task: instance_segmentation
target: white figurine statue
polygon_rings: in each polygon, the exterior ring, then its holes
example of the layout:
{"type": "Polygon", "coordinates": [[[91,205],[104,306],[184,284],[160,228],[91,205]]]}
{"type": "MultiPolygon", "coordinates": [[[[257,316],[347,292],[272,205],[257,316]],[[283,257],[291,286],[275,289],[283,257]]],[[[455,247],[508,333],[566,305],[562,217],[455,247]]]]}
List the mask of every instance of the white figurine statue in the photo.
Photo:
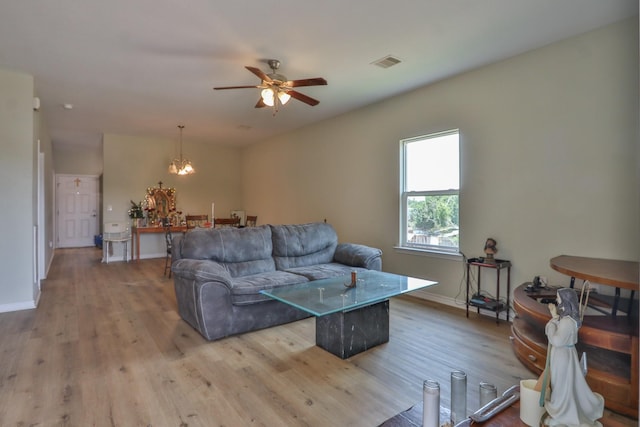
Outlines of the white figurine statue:
{"type": "Polygon", "coordinates": [[[592,392],[585,379],[575,346],[578,340],[578,330],[581,326],[580,305],[574,289],[568,288],[562,288],[557,291],[557,307],[553,304],[548,304],[552,317],[545,327],[549,348],[547,365],[538,382],[544,396],[550,386],[550,398],[543,402],[548,415],[544,421],[544,425],[549,426],[576,427],[603,427],[597,420],[603,416],[604,404],[604,399],[600,394],[592,392]]]}

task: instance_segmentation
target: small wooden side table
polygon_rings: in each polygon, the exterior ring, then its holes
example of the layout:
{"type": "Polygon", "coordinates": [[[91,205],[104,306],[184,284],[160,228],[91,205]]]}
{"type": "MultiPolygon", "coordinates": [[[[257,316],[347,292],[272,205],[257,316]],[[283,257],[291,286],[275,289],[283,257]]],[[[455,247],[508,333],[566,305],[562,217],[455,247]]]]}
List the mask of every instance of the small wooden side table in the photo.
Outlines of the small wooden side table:
{"type": "Polygon", "coordinates": [[[481,308],[496,312],[496,323],[499,323],[499,312],[506,310],[506,320],[509,321],[509,316],[510,280],[511,261],[507,260],[503,260],[495,259],[495,261],[490,263],[482,259],[472,258],[467,261],[466,298],[466,317],[469,318],[469,306],[476,306],[478,314],[481,308]],[[480,294],[481,288],[481,268],[490,268],[495,269],[497,274],[496,281],[496,296],[495,305],[480,304],[472,301],[469,294],[470,288],[470,276],[471,266],[477,266],[478,275],[477,280],[478,294],[480,294]],[[501,270],[507,269],[507,284],[506,303],[500,303],[500,282],[501,270]]]}

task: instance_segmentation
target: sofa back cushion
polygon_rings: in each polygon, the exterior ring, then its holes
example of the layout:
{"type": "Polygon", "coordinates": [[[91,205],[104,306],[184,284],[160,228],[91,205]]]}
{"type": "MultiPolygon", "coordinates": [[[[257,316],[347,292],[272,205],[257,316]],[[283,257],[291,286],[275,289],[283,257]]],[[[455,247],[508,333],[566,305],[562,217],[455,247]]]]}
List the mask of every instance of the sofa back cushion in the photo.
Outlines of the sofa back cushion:
{"type": "Polygon", "coordinates": [[[186,258],[202,260],[211,260],[224,265],[232,277],[238,277],[266,272],[275,271],[275,265],[272,256],[272,243],[271,228],[267,225],[255,227],[209,229],[197,228],[186,233],[180,246],[181,250],[181,258],[186,258]]]}
{"type": "Polygon", "coordinates": [[[331,225],[326,223],[309,223],[311,224],[288,225],[270,225],[273,244],[273,256],[278,270],[328,263],[332,262],[338,242],[337,234],[331,225]]]}

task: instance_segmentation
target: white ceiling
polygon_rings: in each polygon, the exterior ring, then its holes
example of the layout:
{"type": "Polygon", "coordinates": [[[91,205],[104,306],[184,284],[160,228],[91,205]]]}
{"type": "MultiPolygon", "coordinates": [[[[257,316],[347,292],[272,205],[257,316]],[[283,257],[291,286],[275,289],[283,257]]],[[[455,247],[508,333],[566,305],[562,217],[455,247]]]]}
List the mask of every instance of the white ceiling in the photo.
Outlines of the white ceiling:
{"type": "Polygon", "coordinates": [[[186,0],[3,0],[0,4],[0,67],[33,75],[44,118],[55,146],[70,144],[98,145],[103,133],[109,133],[178,139],[178,123],[185,124],[184,140],[241,146],[352,110],[474,68],[530,50],[638,14],[638,0],[327,0],[320,2],[297,0],[186,0]],[[248,85],[259,84],[259,79],[244,68],[246,64],[268,71],[265,59],[276,58],[282,61],[280,72],[290,79],[325,77],[329,86],[298,88],[301,92],[321,101],[314,108],[293,99],[274,116],[269,108],[255,109],[259,89],[212,91],[213,86],[248,85]],[[403,61],[386,70],[370,64],[390,53],[403,61]],[[73,110],[63,109],[65,103],[73,104],[73,110]]]}

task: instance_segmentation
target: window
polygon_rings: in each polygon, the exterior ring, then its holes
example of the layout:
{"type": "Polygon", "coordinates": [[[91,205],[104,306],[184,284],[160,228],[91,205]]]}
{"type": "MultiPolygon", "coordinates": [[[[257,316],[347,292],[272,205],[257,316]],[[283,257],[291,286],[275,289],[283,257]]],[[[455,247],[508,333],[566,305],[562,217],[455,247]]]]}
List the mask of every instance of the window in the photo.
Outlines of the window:
{"type": "Polygon", "coordinates": [[[400,243],[401,247],[450,252],[458,252],[459,242],[459,130],[445,132],[401,140],[401,232],[400,243]]]}

